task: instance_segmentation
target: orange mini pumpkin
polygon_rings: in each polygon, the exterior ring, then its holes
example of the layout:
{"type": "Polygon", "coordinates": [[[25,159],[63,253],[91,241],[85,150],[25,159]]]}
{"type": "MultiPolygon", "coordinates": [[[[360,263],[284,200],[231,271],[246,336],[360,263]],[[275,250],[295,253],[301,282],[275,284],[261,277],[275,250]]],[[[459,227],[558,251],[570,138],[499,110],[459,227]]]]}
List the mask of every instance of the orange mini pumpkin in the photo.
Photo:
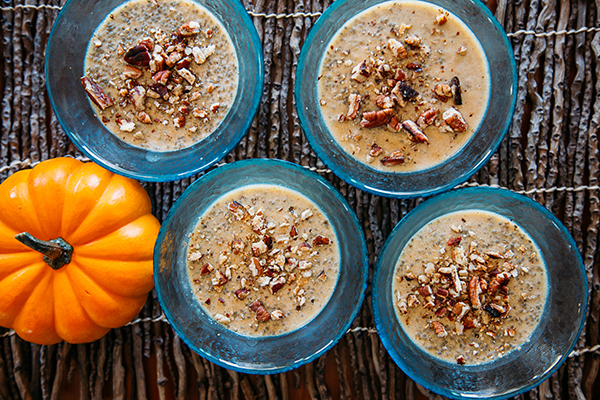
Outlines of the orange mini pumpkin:
{"type": "Polygon", "coordinates": [[[42,162],[33,169],[16,172],[0,185],[0,326],[14,329],[23,339],[40,344],[51,344],[64,340],[73,343],[82,343],[97,340],[111,329],[126,324],[141,310],[153,285],[153,250],[159,229],[159,221],[152,215],[149,196],[138,182],[112,173],[93,163],[85,163],[69,158],[58,158],[42,162]]]}

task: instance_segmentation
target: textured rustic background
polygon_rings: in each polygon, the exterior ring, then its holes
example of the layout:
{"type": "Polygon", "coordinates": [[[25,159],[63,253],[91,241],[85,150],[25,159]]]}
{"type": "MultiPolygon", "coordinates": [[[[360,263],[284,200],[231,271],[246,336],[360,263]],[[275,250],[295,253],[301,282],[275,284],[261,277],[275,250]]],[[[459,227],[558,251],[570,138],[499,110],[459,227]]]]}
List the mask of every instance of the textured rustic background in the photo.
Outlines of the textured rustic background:
{"type": "MultiPolygon", "coordinates": [[[[598,246],[599,198],[598,126],[600,121],[600,41],[598,8],[600,1],[579,0],[499,0],[487,4],[510,35],[518,68],[519,82],[517,108],[508,135],[490,162],[470,180],[470,184],[497,185],[527,194],[552,211],[572,233],[583,256],[590,284],[588,322],[573,354],[552,377],[518,399],[600,399],[600,383],[597,378],[600,365],[599,336],[600,271],[598,246]]],[[[148,398],[251,399],[328,398],[400,399],[439,398],[413,383],[390,359],[374,331],[369,291],[360,314],[340,343],[315,362],[288,373],[271,376],[248,376],[220,368],[198,357],[182,343],[162,316],[154,294],[137,320],[92,344],[40,346],[24,342],[7,329],[0,328],[0,399],[29,399],[92,398],[141,399],[148,398]]],[[[367,237],[371,266],[393,226],[421,200],[393,200],[370,195],[350,187],[328,172],[309,146],[299,126],[292,95],[298,55],[307,34],[319,15],[289,17],[293,13],[320,13],[332,2],[328,0],[243,0],[251,14],[264,47],[266,76],[262,104],[248,134],[224,162],[255,157],[282,158],[317,170],[341,191],[358,215],[367,237]],[[285,19],[264,14],[289,14],[285,19]]],[[[2,126],[0,136],[0,181],[16,171],[46,159],[66,155],[82,158],[58,125],[47,100],[43,70],[46,40],[62,2],[58,0],[1,0],[1,57],[2,126]]],[[[162,220],[175,200],[194,178],[163,184],[144,184],[155,201],[155,215],[162,220]]]]}

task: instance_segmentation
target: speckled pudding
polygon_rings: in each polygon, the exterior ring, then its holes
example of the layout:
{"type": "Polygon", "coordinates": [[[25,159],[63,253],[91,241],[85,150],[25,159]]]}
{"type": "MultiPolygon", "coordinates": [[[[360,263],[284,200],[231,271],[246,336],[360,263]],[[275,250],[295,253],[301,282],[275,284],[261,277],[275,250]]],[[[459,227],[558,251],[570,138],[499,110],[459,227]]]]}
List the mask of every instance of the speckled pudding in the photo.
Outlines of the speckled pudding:
{"type": "Polygon", "coordinates": [[[340,255],[337,237],[328,219],[314,203],[300,193],[284,187],[272,185],[249,185],[228,193],[214,202],[201,217],[190,237],[188,252],[188,275],[196,297],[209,315],[225,326],[241,335],[252,336],[273,336],[296,330],[310,321],[325,307],[335,288],[339,275],[340,255]]]}
{"type": "Polygon", "coordinates": [[[538,248],[526,232],[505,217],[488,211],[469,210],[443,215],[424,226],[412,237],[403,250],[395,268],[393,287],[396,314],[406,334],[423,349],[433,356],[452,363],[465,364],[483,364],[504,356],[528,341],[539,322],[547,299],[548,279],[545,265],[538,248]]]}
{"type": "Polygon", "coordinates": [[[191,0],[132,0],[116,8],[97,28],[89,43],[84,66],[82,84],[96,111],[97,116],[108,129],[122,140],[134,146],[159,152],[172,151],[190,146],[211,134],[225,118],[236,96],[238,81],[238,60],[231,40],[221,23],[205,8],[191,0]]]}
{"type": "Polygon", "coordinates": [[[439,164],[451,157],[470,141],[486,113],[490,94],[489,66],[481,45],[471,31],[458,17],[435,5],[417,1],[391,1],[376,5],[360,13],[343,25],[328,45],[321,62],[318,86],[318,95],[323,119],[332,136],[345,151],[361,162],[378,170],[390,172],[407,172],[427,169],[439,164]]]}

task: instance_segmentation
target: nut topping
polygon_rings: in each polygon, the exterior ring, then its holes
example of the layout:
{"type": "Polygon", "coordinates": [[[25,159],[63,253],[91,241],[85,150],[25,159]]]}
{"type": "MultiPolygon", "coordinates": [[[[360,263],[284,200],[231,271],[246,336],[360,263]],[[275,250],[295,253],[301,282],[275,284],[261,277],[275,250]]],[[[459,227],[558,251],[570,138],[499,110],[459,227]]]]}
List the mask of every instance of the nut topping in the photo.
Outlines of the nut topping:
{"type": "Polygon", "coordinates": [[[256,313],[256,319],[259,321],[264,322],[268,321],[271,317],[270,315],[263,306],[259,300],[255,300],[249,307],[250,307],[250,309],[256,313]]]}
{"type": "Polygon", "coordinates": [[[410,120],[407,120],[402,123],[402,127],[411,135],[411,141],[419,143],[428,142],[428,139],[421,128],[414,122],[410,120]]]}
{"type": "Polygon", "coordinates": [[[350,94],[349,98],[348,99],[349,103],[349,107],[348,112],[346,116],[347,119],[353,120],[357,117],[359,109],[361,104],[362,98],[360,95],[354,94],[350,94]]]}
{"type": "Polygon", "coordinates": [[[148,48],[144,45],[138,45],[131,48],[125,53],[124,57],[124,61],[129,64],[137,66],[148,66],[151,58],[149,51],[148,53],[148,48]]]}
{"type": "Polygon", "coordinates": [[[94,82],[91,78],[85,76],[81,78],[81,82],[84,89],[89,98],[99,107],[103,110],[114,105],[114,101],[103,91],[101,87],[94,82]]]}
{"type": "Polygon", "coordinates": [[[368,128],[372,128],[383,125],[387,124],[393,114],[393,109],[385,109],[377,111],[367,112],[363,114],[363,118],[361,122],[361,126],[368,128]]]}
{"type": "Polygon", "coordinates": [[[399,151],[394,151],[396,152],[392,152],[389,156],[384,157],[381,159],[381,163],[386,166],[389,166],[396,165],[404,163],[405,159],[403,153],[399,151]]]}
{"type": "Polygon", "coordinates": [[[467,130],[468,126],[461,113],[456,109],[451,107],[444,112],[442,117],[447,124],[455,131],[459,132],[463,132],[467,130]]]}

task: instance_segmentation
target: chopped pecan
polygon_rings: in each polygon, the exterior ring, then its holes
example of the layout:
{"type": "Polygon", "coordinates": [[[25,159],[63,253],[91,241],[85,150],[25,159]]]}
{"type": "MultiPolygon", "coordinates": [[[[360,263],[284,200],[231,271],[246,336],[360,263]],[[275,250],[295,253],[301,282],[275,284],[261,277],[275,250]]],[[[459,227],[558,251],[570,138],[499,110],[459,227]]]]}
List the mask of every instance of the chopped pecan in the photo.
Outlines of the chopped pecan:
{"type": "Polygon", "coordinates": [[[286,316],[285,315],[282,310],[276,309],[271,313],[271,317],[273,320],[277,320],[282,319],[286,316]]]}
{"type": "Polygon", "coordinates": [[[179,128],[183,128],[185,126],[186,120],[185,116],[181,115],[173,119],[175,127],[179,128]]]}
{"type": "Polygon", "coordinates": [[[489,284],[488,289],[487,291],[490,296],[492,296],[497,292],[500,287],[507,284],[510,280],[511,276],[510,274],[506,272],[502,272],[493,277],[489,284]]]}
{"type": "Polygon", "coordinates": [[[437,336],[441,338],[447,336],[448,334],[445,329],[443,325],[443,324],[438,321],[432,321],[431,324],[437,336]]]}
{"type": "Polygon", "coordinates": [[[215,273],[215,277],[211,279],[212,285],[215,286],[222,286],[226,284],[228,280],[228,278],[222,272],[218,271],[215,273]]]}
{"type": "Polygon", "coordinates": [[[421,128],[417,124],[411,120],[407,120],[402,123],[402,127],[411,135],[411,141],[419,143],[428,142],[428,139],[421,128]]]}
{"type": "Polygon", "coordinates": [[[401,122],[400,121],[396,115],[393,115],[388,124],[389,131],[390,130],[394,132],[399,132],[402,126],[401,122]]]}
{"type": "Polygon", "coordinates": [[[154,47],[154,43],[152,39],[150,38],[142,38],[144,39],[140,40],[138,44],[145,47],[148,51],[152,51],[154,47]]]}
{"type": "Polygon", "coordinates": [[[170,76],[171,72],[170,70],[163,70],[156,73],[152,76],[152,80],[157,83],[164,85],[166,85],[170,76]]]}
{"type": "Polygon", "coordinates": [[[180,70],[184,68],[188,68],[191,64],[191,60],[192,61],[190,57],[185,57],[179,61],[175,66],[176,70],[180,70]]]}
{"type": "Polygon", "coordinates": [[[372,128],[387,124],[391,118],[393,114],[393,109],[384,109],[377,111],[367,112],[363,114],[363,118],[361,121],[361,126],[367,128],[372,128]]]}
{"type": "Polygon", "coordinates": [[[468,126],[462,115],[458,110],[453,107],[451,107],[443,113],[443,118],[446,123],[455,131],[459,132],[463,132],[467,130],[468,126]]]}
{"type": "Polygon", "coordinates": [[[273,295],[284,286],[287,282],[286,278],[284,276],[280,276],[277,278],[272,280],[269,285],[271,292],[273,295]]]}
{"type": "Polygon", "coordinates": [[[419,47],[421,43],[422,39],[418,36],[414,35],[410,35],[405,39],[405,43],[412,47],[419,47]]]}
{"type": "Polygon", "coordinates": [[[407,83],[401,80],[397,83],[397,84],[395,88],[393,89],[392,93],[397,94],[398,92],[404,101],[408,101],[418,96],[420,94],[414,88],[407,83]]]}
{"type": "Polygon", "coordinates": [[[330,239],[321,235],[317,235],[313,240],[313,247],[315,247],[321,245],[325,245],[330,244],[330,239]]]}
{"type": "Polygon", "coordinates": [[[437,288],[436,291],[436,295],[444,298],[448,297],[448,290],[447,290],[443,288],[437,288]]]}
{"type": "Polygon", "coordinates": [[[136,110],[144,110],[145,108],[144,101],[146,96],[146,92],[145,88],[139,85],[136,86],[132,88],[129,92],[129,98],[133,105],[136,110]]]}
{"type": "Polygon", "coordinates": [[[169,98],[169,93],[167,88],[163,85],[156,83],[149,85],[149,91],[151,90],[159,95],[163,100],[167,101],[169,98]]]}
{"type": "Polygon", "coordinates": [[[139,69],[129,65],[125,65],[124,69],[123,74],[124,77],[130,79],[136,79],[142,76],[142,71],[139,69]]]}
{"type": "Polygon", "coordinates": [[[394,105],[393,100],[388,96],[381,95],[376,98],[375,103],[379,108],[386,109],[392,108],[394,105]]]}
{"type": "Polygon", "coordinates": [[[294,225],[292,225],[291,229],[289,234],[291,238],[294,238],[298,236],[298,232],[296,226],[294,225]]]}
{"type": "Polygon", "coordinates": [[[419,72],[422,71],[421,65],[415,62],[411,62],[406,65],[406,68],[412,70],[419,72]]]}
{"type": "Polygon", "coordinates": [[[504,259],[504,256],[501,254],[497,252],[491,252],[492,251],[484,253],[491,258],[496,259],[504,259]]]}
{"type": "Polygon", "coordinates": [[[472,309],[479,309],[481,306],[481,302],[479,296],[481,293],[481,289],[479,283],[479,276],[473,276],[470,281],[468,285],[468,290],[472,309]]]}
{"type": "Polygon", "coordinates": [[[395,75],[394,80],[398,81],[402,81],[406,80],[406,75],[404,71],[400,68],[398,68],[395,75]]]}
{"type": "Polygon", "coordinates": [[[136,116],[139,121],[146,124],[152,124],[152,122],[153,122],[151,118],[146,112],[142,111],[139,111],[136,116]]]}
{"type": "Polygon", "coordinates": [[[347,119],[353,120],[357,117],[360,106],[362,101],[362,97],[360,95],[356,94],[350,94],[348,99],[349,103],[349,107],[348,112],[346,116],[347,119]]]}
{"type": "Polygon", "coordinates": [[[249,306],[252,311],[256,313],[256,318],[258,321],[265,322],[269,320],[270,319],[270,315],[263,306],[260,302],[259,300],[256,300],[249,306]]]}
{"type": "Polygon", "coordinates": [[[238,254],[241,252],[243,252],[245,247],[245,243],[241,240],[239,239],[235,239],[232,241],[231,248],[233,253],[237,255],[238,254]]]}
{"type": "Polygon", "coordinates": [[[196,76],[190,71],[186,68],[182,68],[178,70],[179,75],[185,79],[190,85],[193,85],[196,80],[196,76]]]}
{"type": "Polygon", "coordinates": [[[151,59],[150,53],[148,52],[148,48],[144,45],[136,45],[127,51],[124,56],[124,61],[129,64],[139,66],[148,66],[151,59]]]}
{"type": "Polygon", "coordinates": [[[255,276],[262,275],[263,271],[263,269],[259,259],[255,257],[253,257],[248,265],[248,267],[250,270],[253,276],[255,276]]]}
{"type": "Polygon", "coordinates": [[[457,236],[459,237],[452,238],[447,241],[447,245],[450,246],[455,246],[459,245],[462,240],[462,236],[457,236]]]}
{"type": "Polygon", "coordinates": [[[99,107],[103,110],[114,105],[114,102],[112,98],[106,94],[100,86],[94,82],[91,78],[85,76],[80,79],[83,87],[86,93],[91,100],[99,107]]]}
{"type": "Polygon", "coordinates": [[[268,247],[266,243],[264,241],[260,240],[260,241],[253,243],[252,243],[251,247],[253,255],[256,257],[260,256],[260,255],[265,253],[268,251],[268,247]]]}
{"type": "Polygon", "coordinates": [[[407,306],[413,308],[421,304],[417,296],[416,295],[411,293],[407,297],[407,306]]]}
{"type": "Polygon", "coordinates": [[[436,17],[436,22],[438,25],[442,25],[446,23],[448,20],[448,12],[440,10],[437,16],[436,17]]]}
{"type": "Polygon", "coordinates": [[[388,48],[391,50],[395,57],[400,58],[406,58],[408,55],[408,53],[404,46],[403,46],[401,42],[400,42],[395,39],[389,39],[388,42],[388,48]]]}
{"type": "Polygon", "coordinates": [[[262,240],[265,244],[266,245],[268,250],[271,250],[273,247],[273,240],[271,236],[265,235],[264,235],[262,240]]]}
{"type": "Polygon", "coordinates": [[[209,46],[201,48],[196,46],[192,48],[192,54],[196,63],[198,64],[202,64],[214,53],[216,46],[214,45],[209,45],[209,46]]]}
{"type": "Polygon", "coordinates": [[[200,31],[200,25],[198,22],[194,21],[189,21],[184,24],[178,29],[178,33],[182,36],[192,36],[196,35],[201,32],[200,31]]]}
{"type": "Polygon", "coordinates": [[[380,78],[384,79],[391,76],[395,74],[395,73],[392,69],[388,64],[382,64],[377,67],[377,72],[380,78]]]}
{"type": "Polygon", "coordinates": [[[426,286],[421,286],[417,289],[419,293],[420,294],[424,297],[431,296],[433,292],[432,291],[431,287],[428,285],[424,285],[426,286]]]}
{"type": "Polygon", "coordinates": [[[383,151],[384,150],[375,143],[374,142],[371,146],[369,153],[370,156],[375,157],[379,156],[383,151]]]}
{"type": "Polygon", "coordinates": [[[202,268],[201,271],[201,275],[205,275],[208,274],[214,270],[214,268],[210,263],[206,263],[202,268]]]}
{"type": "Polygon", "coordinates": [[[180,52],[174,51],[170,53],[165,62],[166,62],[167,66],[171,68],[172,67],[179,61],[183,58],[183,56],[180,52]]]}
{"type": "Polygon", "coordinates": [[[459,78],[455,76],[451,79],[450,84],[451,90],[454,96],[454,101],[455,105],[462,105],[462,99],[461,88],[459,78]]]}
{"type": "Polygon", "coordinates": [[[439,111],[436,107],[431,107],[425,111],[418,117],[417,121],[417,125],[423,129],[432,124],[433,124],[438,115],[439,111]]]}
{"type": "Polygon", "coordinates": [[[381,163],[385,166],[391,166],[400,164],[404,164],[405,158],[402,152],[400,151],[394,151],[396,152],[392,152],[389,156],[384,157],[381,159],[381,163]]]}
{"type": "Polygon", "coordinates": [[[457,357],[457,364],[460,365],[464,365],[466,362],[463,356],[461,355],[457,357]]]}
{"type": "Polygon", "coordinates": [[[433,91],[436,98],[444,102],[448,101],[453,95],[452,88],[446,83],[441,83],[443,84],[438,84],[434,87],[433,91]]]}
{"type": "Polygon", "coordinates": [[[360,83],[364,82],[371,74],[371,69],[366,63],[366,61],[363,61],[354,67],[353,66],[351,78],[352,79],[360,83]]]}

